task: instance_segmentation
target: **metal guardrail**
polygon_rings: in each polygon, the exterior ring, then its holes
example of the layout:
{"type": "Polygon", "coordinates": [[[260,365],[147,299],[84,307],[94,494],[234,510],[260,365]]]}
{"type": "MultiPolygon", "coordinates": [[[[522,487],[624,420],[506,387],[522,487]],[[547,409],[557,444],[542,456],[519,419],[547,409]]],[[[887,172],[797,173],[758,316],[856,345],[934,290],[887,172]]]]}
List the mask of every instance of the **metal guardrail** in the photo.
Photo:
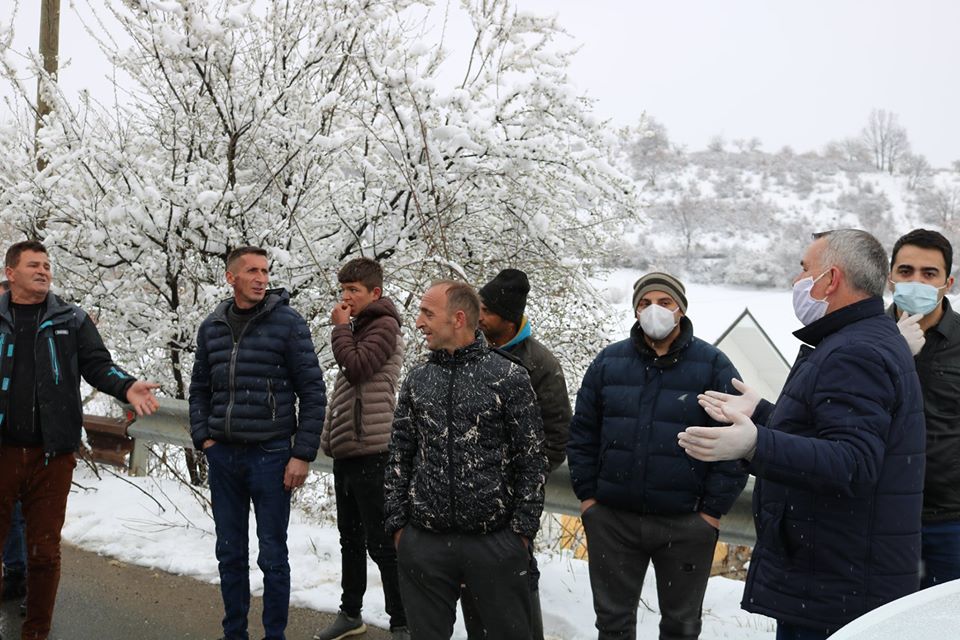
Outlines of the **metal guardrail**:
{"type": "MultiPolygon", "coordinates": [[[[160,397],[160,408],[153,415],[138,418],[127,427],[127,435],[134,439],[134,445],[130,460],[130,470],[133,475],[145,475],[149,453],[148,446],[150,442],[163,443],[188,448],[193,447],[189,431],[189,413],[187,401],[160,397]]],[[[731,544],[752,546],[756,540],[752,514],[752,500],[753,478],[750,477],[745,489],[738,498],[730,512],[721,519],[720,539],[731,544]]],[[[579,501],[573,492],[568,467],[565,463],[550,474],[546,486],[545,511],[556,513],[579,516],[579,501]]],[[[323,473],[333,473],[333,460],[321,454],[311,465],[311,469],[323,473]]]]}

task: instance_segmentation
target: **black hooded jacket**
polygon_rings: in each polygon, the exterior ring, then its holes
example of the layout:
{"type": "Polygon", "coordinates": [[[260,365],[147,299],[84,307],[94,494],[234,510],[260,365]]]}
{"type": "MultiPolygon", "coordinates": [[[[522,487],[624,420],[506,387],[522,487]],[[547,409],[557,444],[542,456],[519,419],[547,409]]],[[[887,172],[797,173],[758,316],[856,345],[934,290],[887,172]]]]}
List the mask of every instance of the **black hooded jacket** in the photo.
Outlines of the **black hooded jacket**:
{"type": "MultiPolygon", "coordinates": [[[[76,451],[80,443],[83,414],[80,386],[81,377],[94,387],[122,401],[126,401],[126,392],[136,380],[114,363],[94,323],[81,308],[49,292],[46,303],[46,311],[40,319],[32,356],[35,362],[35,390],[44,450],[48,456],[76,451]]],[[[0,435],[5,417],[9,414],[10,392],[15,359],[30,355],[15,353],[13,340],[14,322],[10,307],[10,292],[0,296],[0,435]]]]}

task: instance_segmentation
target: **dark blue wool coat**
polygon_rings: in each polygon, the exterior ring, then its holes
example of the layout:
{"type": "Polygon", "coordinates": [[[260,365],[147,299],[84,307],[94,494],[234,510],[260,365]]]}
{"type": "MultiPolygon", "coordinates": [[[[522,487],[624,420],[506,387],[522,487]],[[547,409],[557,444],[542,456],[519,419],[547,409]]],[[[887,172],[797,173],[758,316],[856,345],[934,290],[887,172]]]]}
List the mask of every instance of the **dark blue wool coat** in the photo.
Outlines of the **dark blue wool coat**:
{"type": "Polygon", "coordinates": [[[919,586],[920,526],[925,459],[925,436],[921,389],[910,351],[892,319],[884,315],[881,298],[871,298],[843,308],[794,333],[804,345],[775,406],[763,401],[753,416],[758,426],[757,450],[748,469],[758,477],[754,491],[754,512],[757,534],[742,605],[747,610],[801,626],[833,631],[869,610],[916,590],[919,586]]]}
{"type": "Polygon", "coordinates": [[[681,332],[666,355],[658,357],[644,341],[641,329],[634,324],[630,338],[608,346],[598,355],[587,371],[578,394],[567,448],[568,462],[574,490],[580,501],[593,498],[610,507],[642,513],[676,514],[702,511],[717,518],[728,511],[746,483],[746,475],[737,462],[705,463],[689,457],[678,445],[677,434],[689,426],[716,425],[697,402],[697,395],[707,390],[734,392],[730,379],[740,376],[727,357],[718,349],[694,337],[691,321],[681,318],[681,332]]]}
{"type": "Polygon", "coordinates": [[[317,455],[325,410],[325,386],[309,330],[303,318],[289,306],[289,294],[283,289],[269,290],[260,309],[250,321],[236,343],[226,316],[233,299],[222,302],[198,329],[196,357],[191,380],[189,401],[192,439],[196,448],[200,449],[204,440],[211,438],[220,442],[251,443],[295,436],[291,456],[311,462],[317,455]]]}

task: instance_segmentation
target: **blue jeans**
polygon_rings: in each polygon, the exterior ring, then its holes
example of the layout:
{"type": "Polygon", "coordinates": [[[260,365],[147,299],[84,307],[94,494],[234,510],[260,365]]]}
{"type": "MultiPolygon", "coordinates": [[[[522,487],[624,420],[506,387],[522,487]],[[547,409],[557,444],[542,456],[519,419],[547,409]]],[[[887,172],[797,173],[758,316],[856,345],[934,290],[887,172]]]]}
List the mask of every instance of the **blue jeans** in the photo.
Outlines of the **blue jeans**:
{"type": "Polygon", "coordinates": [[[24,521],[20,500],[15,503],[11,521],[11,524],[3,551],[3,565],[4,573],[11,572],[24,573],[26,569],[26,547],[24,529],[24,521]]]}
{"type": "Polygon", "coordinates": [[[924,524],[921,528],[923,569],[921,575],[921,588],[925,588],[960,578],[960,521],[924,524]]]}
{"type": "Polygon", "coordinates": [[[778,621],[777,627],[776,640],[824,640],[829,637],[830,633],[824,628],[820,628],[816,629],[807,627],[802,627],[792,624],[778,621]]]}
{"type": "Polygon", "coordinates": [[[247,619],[250,604],[248,532],[250,503],[253,503],[259,547],[258,564],[264,576],[263,615],[262,620],[267,640],[285,640],[290,594],[290,574],[287,545],[287,532],[290,510],[290,492],[284,489],[283,480],[286,466],[290,458],[290,443],[287,438],[258,444],[240,444],[218,443],[205,450],[209,468],[209,482],[217,538],[216,548],[225,613],[222,623],[226,640],[248,640],[247,619]]]}

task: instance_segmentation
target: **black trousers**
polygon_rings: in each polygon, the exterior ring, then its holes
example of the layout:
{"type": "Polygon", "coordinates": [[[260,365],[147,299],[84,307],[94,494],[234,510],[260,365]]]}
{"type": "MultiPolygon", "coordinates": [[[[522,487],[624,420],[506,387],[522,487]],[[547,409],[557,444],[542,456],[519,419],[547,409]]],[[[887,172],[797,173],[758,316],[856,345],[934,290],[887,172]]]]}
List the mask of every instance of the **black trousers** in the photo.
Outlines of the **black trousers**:
{"type": "MultiPolygon", "coordinates": [[[[531,621],[530,640],[544,640],[543,629],[542,611],[538,587],[540,574],[534,552],[532,540],[528,548],[529,556],[528,582],[530,591],[529,595],[531,600],[531,621]]],[[[464,587],[461,592],[461,607],[464,622],[468,636],[468,640],[481,640],[494,637],[487,633],[473,603],[473,598],[468,588],[464,587]]]]}
{"type": "Polygon", "coordinates": [[[400,592],[396,553],[391,536],[386,534],[384,523],[384,473],[388,453],[334,460],[334,477],[342,562],[342,592],[341,609],[349,616],[356,617],[360,615],[367,584],[366,556],[367,552],[379,568],[385,597],[385,608],[390,618],[391,627],[406,626],[406,618],[400,592]]]}
{"type": "Polygon", "coordinates": [[[463,584],[468,588],[471,604],[477,613],[488,638],[500,640],[529,640],[531,611],[528,579],[529,553],[518,535],[506,529],[491,534],[434,533],[409,525],[403,530],[398,549],[400,579],[412,640],[450,640],[456,618],[456,606],[463,584]]]}
{"type": "Polygon", "coordinates": [[[599,640],[632,640],[636,638],[637,610],[647,566],[652,561],[656,576],[658,601],[661,615],[659,640],[697,640],[701,630],[702,603],[709,575],[718,532],[697,513],[674,515],[643,515],[611,508],[598,503],[587,510],[582,517],[588,545],[590,578],[599,640]]]}

